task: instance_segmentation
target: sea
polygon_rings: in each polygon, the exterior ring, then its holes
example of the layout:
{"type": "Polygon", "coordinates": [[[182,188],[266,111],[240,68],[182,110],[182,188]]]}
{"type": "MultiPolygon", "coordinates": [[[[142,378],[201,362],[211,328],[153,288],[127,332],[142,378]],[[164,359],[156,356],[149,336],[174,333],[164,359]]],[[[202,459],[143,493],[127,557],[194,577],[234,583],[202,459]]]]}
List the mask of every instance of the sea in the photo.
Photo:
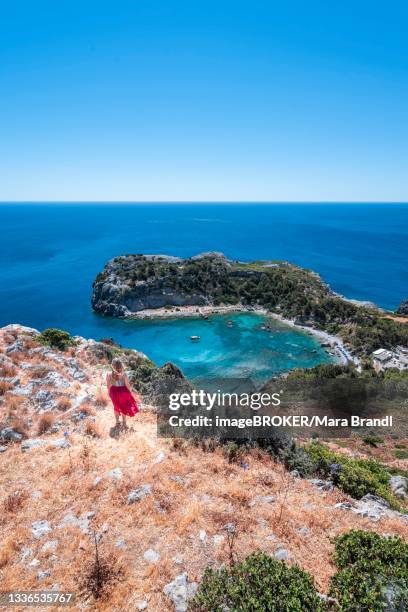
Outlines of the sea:
{"type": "Polygon", "coordinates": [[[264,331],[264,318],[246,314],[234,315],[232,327],[223,317],[211,317],[209,324],[201,320],[123,321],[100,317],[92,312],[90,301],[93,279],[111,257],[129,253],[157,253],[188,257],[205,251],[220,251],[230,258],[245,261],[264,259],[285,260],[316,271],[337,292],[349,298],[373,302],[386,309],[393,310],[408,296],[408,204],[299,204],[258,204],[254,203],[204,204],[133,204],[119,203],[94,203],[0,204],[1,243],[0,324],[19,323],[39,329],[55,327],[89,338],[97,339],[111,337],[123,346],[141,350],[159,365],[172,360],[191,378],[199,375],[234,376],[249,371],[260,377],[298,367],[308,367],[331,359],[314,338],[277,324],[272,331],[264,331]],[[194,343],[190,340],[190,335],[200,335],[201,341],[194,343]]]}

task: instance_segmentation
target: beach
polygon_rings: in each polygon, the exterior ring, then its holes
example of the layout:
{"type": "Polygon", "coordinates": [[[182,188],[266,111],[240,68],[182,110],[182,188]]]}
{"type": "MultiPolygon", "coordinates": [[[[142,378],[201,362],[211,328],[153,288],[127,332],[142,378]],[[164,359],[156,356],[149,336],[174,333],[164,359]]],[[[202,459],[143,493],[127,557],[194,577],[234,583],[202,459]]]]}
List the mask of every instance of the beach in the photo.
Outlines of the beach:
{"type": "Polygon", "coordinates": [[[147,320],[181,318],[193,318],[208,317],[212,315],[216,315],[241,312],[262,315],[275,319],[286,325],[303,331],[318,338],[321,345],[329,345],[328,348],[332,349],[341,364],[346,365],[352,362],[359,370],[362,366],[359,358],[351,353],[340,337],[328,333],[322,330],[296,323],[294,320],[285,318],[280,314],[269,311],[266,308],[238,305],[202,306],[183,306],[171,308],[146,309],[129,315],[129,319],[147,320]]]}

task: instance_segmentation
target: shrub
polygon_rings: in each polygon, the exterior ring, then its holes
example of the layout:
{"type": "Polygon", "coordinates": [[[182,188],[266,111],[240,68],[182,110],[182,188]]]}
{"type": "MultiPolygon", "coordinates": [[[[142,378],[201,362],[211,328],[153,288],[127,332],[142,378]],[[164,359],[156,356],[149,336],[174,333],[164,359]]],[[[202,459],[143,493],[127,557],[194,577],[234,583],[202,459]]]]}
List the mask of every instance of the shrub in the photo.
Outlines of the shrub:
{"type": "Polygon", "coordinates": [[[84,432],[87,436],[95,438],[101,438],[102,434],[98,424],[92,421],[87,420],[85,424],[84,432]]]}
{"type": "Polygon", "coordinates": [[[39,418],[37,426],[37,430],[39,435],[41,435],[45,433],[50,430],[53,425],[55,421],[55,417],[54,416],[51,412],[44,412],[39,418]]]}
{"type": "Polygon", "coordinates": [[[255,553],[246,558],[243,562],[234,565],[229,571],[225,569],[215,570],[207,567],[198,591],[190,604],[191,610],[195,612],[221,612],[225,610],[231,610],[243,612],[252,612],[256,610],[272,612],[317,612],[325,609],[323,604],[317,594],[312,577],[297,566],[288,567],[283,563],[263,553],[255,553]]]}
{"type": "Polygon", "coordinates": [[[367,445],[371,446],[375,448],[382,443],[382,439],[378,437],[369,435],[367,435],[362,438],[363,443],[367,445]]]}
{"type": "Polygon", "coordinates": [[[408,545],[399,537],[384,538],[376,533],[353,530],[335,539],[335,552],[334,559],[339,571],[331,578],[330,595],[338,600],[341,610],[345,612],[378,612],[382,610],[405,610],[408,606],[408,545]]]}
{"type": "Polygon", "coordinates": [[[100,539],[96,533],[94,533],[94,543],[95,549],[94,556],[83,569],[79,585],[81,594],[88,598],[92,596],[95,600],[99,600],[107,596],[113,590],[115,586],[124,576],[123,570],[116,555],[111,550],[109,555],[100,553],[99,546],[100,539]]]}
{"type": "Polygon", "coordinates": [[[67,411],[71,406],[71,399],[67,396],[63,396],[59,398],[57,402],[58,410],[61,411],[67,411]]]}
{"type": "Polygon", "coordinates": [[[28,499],[29,495],[26,490],[17,490],[12,493],[8,495],[8,497],[4,500],[3,505],[4,511],[8,513],[14,513],[19,511],[23,506],[25,501],[28,499]]]}
{"type": "Polygon", "coordinates": [[[52,328],[46,328],[38,337],[38,341],[44,345],[64,351],[70,347],[75,346],[75,342],[71,335],[67,332],[58,329],[52,328]]]}
{"type": "Polygon", "coordinates": [[[404,460],[408,459],[408,450],[404,449],[399,449],[394,451],[394,455],[397,459],[401,459],[404,460]]]}
{"type": "Polygon", "coordinates": [[[400,504],[392,493],[389,487],[389,482],[390,476],[386,468],[376,461],[371,459],[354,459],[332,451],[323,445],[316,443],[311,443],[303,448],[310,456],[315,465],[316,471],[325,477],[331,477],[335,485],[354,498],[359,499],[368,493],[377,495],[388,501],[393,508],[400,509],[400,504]],[[338,466],[334,473],[331,467],[334,463],[338,466]]]}
{"type": "Polygon", "coordinates": [[[235,441],[228,441],[224,447],[223,454],[230,464],[231,463],[239,462],[242,458],[244,453],[244,448],[235,441]]]}
{"type": "Polygon", "coordinates": [[[101,389],[98,389],[95,394],[95,398],[94,401],[96,406],[102,408],[107,406],[108,405],[108,401],[107,397],[101,389]]]}
{"type": "Polygon", "coordinates": [[[0,380],[0,396],[4,395],[5,393],[13,388],[13,385],[10,383],[6,381],[2,380],[0,380]]]}

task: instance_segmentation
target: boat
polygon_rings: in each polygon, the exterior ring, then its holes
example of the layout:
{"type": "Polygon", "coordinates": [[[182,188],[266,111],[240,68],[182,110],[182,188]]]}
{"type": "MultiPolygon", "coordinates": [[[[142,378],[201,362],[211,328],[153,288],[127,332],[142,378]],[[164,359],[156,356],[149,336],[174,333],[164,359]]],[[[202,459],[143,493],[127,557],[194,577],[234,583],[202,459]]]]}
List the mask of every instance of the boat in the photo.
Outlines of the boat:
{"type": "Polygon", "coordinates": [[[190,337],[191,341],[198,341],[200,340],[200,336],[196,335],[193,335],[190,337]]]}
{"type": "Polygon", "coordinates": [[[233,321],[232,320],[228,320],[227,322],[227,326],[230,327],[234,326],[233,325],[233,321]]]}

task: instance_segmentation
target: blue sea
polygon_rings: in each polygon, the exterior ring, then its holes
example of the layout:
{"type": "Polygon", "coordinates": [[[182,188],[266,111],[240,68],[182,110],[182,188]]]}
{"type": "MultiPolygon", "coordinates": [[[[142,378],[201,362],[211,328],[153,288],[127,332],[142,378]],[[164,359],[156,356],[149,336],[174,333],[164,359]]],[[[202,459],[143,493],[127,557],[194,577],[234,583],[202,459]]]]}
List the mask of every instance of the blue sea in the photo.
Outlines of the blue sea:
{"type": "Polygon", "coordinates": [[[262,321],[239,315],[233,328],[233,343],[216,317],[205,330],[198,328],[203,340],[194,349],[188,339],[199,323],[190,321],[148,323],[119,321],[99,317],[91,311],[90,300],[93,279],[110,257],[128,253],[163,253],[186,257],[205,251],[222,251],[229,257],[245,261],[257,259],[282,259],[315,270],[338,292],[350,298],[372,301],[391,311],[408,295],[408,205],[404,204],[219,204],[154,204],[118,204],[50,205],[25,204],[0,206],[1,242],[0,325],[16,322],[37,328],[58,327],[90,338],[112,337],[125,346],[142,350],[158,363],[171,359],[191,375],[197,375],[211,363],[226,372],[233,364],[240,372],[248,368],[261,373],[266,369],[280,371],[293,365],[289,353],[295,355],[294,362],[311,364],[324,359],[308,336],[301,335],[309,354],[305,356],[302,345],[291,352],[285,343],[298,337],[283,338],[284,333],[274,335],[278,345],[260,330],[262,321]]]}

